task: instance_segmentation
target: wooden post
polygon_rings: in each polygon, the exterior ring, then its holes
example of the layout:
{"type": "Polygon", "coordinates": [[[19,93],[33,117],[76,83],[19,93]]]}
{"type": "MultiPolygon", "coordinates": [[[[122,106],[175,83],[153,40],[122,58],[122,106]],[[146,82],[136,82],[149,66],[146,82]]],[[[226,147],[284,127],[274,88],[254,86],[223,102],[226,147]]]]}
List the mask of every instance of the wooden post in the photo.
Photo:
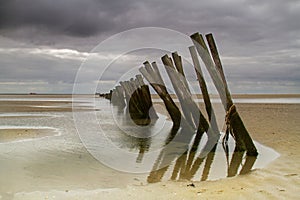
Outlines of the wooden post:
{"type": "Polygon", "coordinates": [[[194,67],[197,77],[200,87],[204,101],[206,110],[211,126],[213,130],[213,135],[211,136],[219,138],[220,134],[218,127],[216,118],[210,99],[206,84],[200,65],[200,63],[197,56],[195,47],[194,46],[190,46],[189,49],[192,59],[194,67]]]}
{"type": "Polygon", "coordinates": [[[194,33],[196,34],[191,35],[192,40],[196,48],[199,55],[202,59],[209,73],[212,78],[214,83],[221,98],[222,103],[227,113],[226,121],[230,124],[231,129],[236,141],[236,151],[242,151],[247,150],[247,155],[258,156],[257,150],[253,142],[242,121],[233,103],[226,81],[224,83],[223,79],[225,79],[219,56],[218,57],[216,46],[213,40],[212,35],[207,35],[209,43],[213,53],[211,54],[215,57],[216,63],[214,63],[210,56],[208,49],[202,37],[199,33],[194,33]],[[220,65],[217,68],[215,64],[220,65]]]}
{"type": "Polygon", "coordinates": [[[183,83],[182,79],[184,78],[181,76],[176,72],[171,59],[166,55],[161,58],[166,70],[169,77],[172,83],[173,87],[181,105],[183,114],[185,118],[191,127],[195,130],[196,130],[197,126],[196,122],[197,123],[199,119],[199,113],[197,113],[197,108],[195,111],[195,105],[192,110],[191,108],[190,110],[189,105],[187,94],[187,90],[182,83],[183,83]]]}
{"type": "MultiPolygon", "coordinates": [[[[180,57],[177,53],[173,53],[174,62],[178,73],[174,72],[175,68],[174,67],[171,59],[166,56],[165,55],[162,59],[165,66],[170,66],[166,68],[171,80],[176,93],[180,101],[185,118],[192,121],[196,122],[197,132],[195,139],[194,139],[191,151],[193,152],[197,151],[199,144],[205,131],[208,134],[209,144],[212,148],[214,144],[218,141],[220,133],[219,134],[218,128],[215,120],[215,123],[210,130],[209,124],[194,101],[191,94],[190,90],[186,88],[188,85],[185,76],[182,64],[180,57]],[[191,112],[192,114],[192,118],[188,118],[191,112]],[[170,70],[170,68],[173,69],[174,70],[170,70]]],[[[190,153],[188,159],[188,163],[194,159],[195,153],[190,153]]]]}
{"type": "MultiPolygon", "coordinates": [[[[206,45],[203,39],[202,35],[198,34],[200,33],[196,33],[191,36],[191,37],[199,55],[203,61],[213,81],[220,96],[223,105],[225,110],[227,111],[227,105],[229,103],[233,101],[231,99],[227,99],[226,93],[226,88],[219,72],[216,68],[210,56],[206,45]]],[[[244,142],[239,134],[236,135],[233,136],[235,136],[236,144],[236,150],[241,151],[247,150],[246,149],[244,142]]]]}
{"type": "Polygon", "coordinates": [[[179,109],[174,102],[171,97],[167,90],[163,80],[157,67],[156,62],[152,63],[152,67],[148,61],[147,61],[145,62],[144,63],[144,67],[139,68],[139,70],[153,88],[157,93],[163,101],[170,116],[173,122],[173,124],[174,130],[178,130],[180,126],[181,120],[181,114],[179,109]]]}
{"type": "Polygon", "coordinates": [[[146,116],[141,108],[138,97],[137,92],[137,91],[134,86],[134,84],[130,81],[126,81],[124,82],[120,82],[124,90],[128,100],[128,104],[127,105],[129,113],[132,119],[135,123],[139,125],[143,125],[143,123],[148,124],[139,120],[141,119],[147,119],[147,116],[146,116]]]}
{"type": "Polygon", "coordinates": [[[175,66],[177,70],[184,78],[182,80],[185,85],[186,89],[191,93],[190,88],[189,90],[188,82],[187,82],[183,68],[183,66],[181,56],[179,56],[177,52],[173,52],[172,55],[173,61],[174,59],[175,66]]]}
{"type": "Polygon", "coordinates": [[[227,108],[227,101],[226,97],[225,86],[223,82],[220,74],[218,70],[216,69],[214,64],[210,56],[206,45],[203,39],[202,35],[198,34],[200,33],[196,33],[191,36],[191,37],[194,44],[199,55],[203,61],[214,83],[219,94],[223,105],[226,110],[227,108]]]}
{"type": "Polygon", "coordinates": [[[180,75],[176,72],[172,61],[171,58],[166,55],[162,57],[162,61],[164,64],[167,72],[171,80],[174,89],[176,93],[181,104],[184,115],[188,122],[192,127],[195,127],[199,133],[200,134],[202,134],[208,130],[209,126],[209,125],[205,118],[202,114],[196,103],[193,101],[192,96],[188,89],[185,86],[185,85],[182,80],[186,78],[180,75]]]}
{"type": "Polygon", "coordinates": [[[139,74],[137,75],[136,76],[136,80],[141,90],[141,97],[143,102],[145,102],[146,108],[145,107],[145,112],[148,112],[151,119],[157,119],[158,117],[158,116],[154,108],[153,107],[152,99],[151,96],[149,86],[145,84],[141,75],[139,74]]]}
{"type": "MultiPolygon", "coordinates": [[[[247,130],[237,110],[236,109],[235,114],[233,109],[232,108],[233,112],[228,114],[231,119],[229,119],[230,125],[231,126],[233,131],[236,131],[236,134],[240,134],[246,146],[247,150],[247,155],[253,156],[257,156],[258,154],[257,150],[250,135],[247,130]]],[[[225,77],[223,69],[215,41],[212,34],[207,34],[206,36],[210,49],[213,59],[218,70],[220,74],[224,84],[226,88],[226,97],[228,102],[227,105],[227,111],[229,112],[231,107],[234,106],[236,108],[233,103],[225,77]]]]}
{"type": "Polygon", "coordinates": [[[118,92],[120,100],[120,104],[122,104],[120,106],[124,108],[126,106],[124,96],[124,91],[122,87],[121,86],[117,86],[116,88],[118,92]]]}
{"type": "Polygon", "coordinates": [[[112,95],[111,99],[113,104],[121,108],[124,108],[125,107],[124,96],[123,90],[121,86],[116,86],[116,88],[112,90],[113,92],[112,91],[112,95]]]}
{"type": "Polygon", "coordinates": [[[227,104],[227,106],[226,110],[230,110],[229,109],[233,104],[233,102],[229,90],[225,76],[221,62],[216,45],[212,34],[207,34],[206,36],[212,57],[215,64],[215,66],[218,71],[223,82],[225,89],[226,87],[225,92],[227,104]]]}
{"type": "MultiPolygon", "coordinates": [[[[183,83],[185,81],[180,82],[180,80],[186,80],[184,76],[180,75],[184,75],[183,68],[180,62],[174,65],[181,66],[177,68],[180,74],[178,78],[179,73],[174,72],[174,67],[172,61],[168,56],[164,56],[162,59],[165,66],[170,66],[165,68],[166,69],[170,78],[176,93],[182,106],[183,112],[186,119],[191,120],[191,119],[187,117],[192,112],[192,119],[195,123],[198,119],[198,124],[197,133],[192,146],[191,152],[188,157],[187,164],[193,161],[196,152],[204,132],[206,132],[208,136],[208,142],[204,148],[207,149],[213,148],[219,139],[220,133],[216,124],[216,120],[213,127],[209,130],[209,124],[194,101],[190,92],[184,87],[188,85],[183,83]],[[196,110],[199,114],[198,115],[194,113],[196,110]]],[[[177,54],[173,54],[175,58],[177,54]]]]}
{"type": "Polygon", "coordinates": [[[120,83],[124,89],[129,113],[134,122],[139,125],[146,125],[150,123],[152,118],[153,120],[157,119],[158,117],[153,107],[152,106],[152,102],[149,87],[146,85],[144,83],[141,75],[136,75],[136,79],[131,78],[130,81],[120,82],[120,83]]]}

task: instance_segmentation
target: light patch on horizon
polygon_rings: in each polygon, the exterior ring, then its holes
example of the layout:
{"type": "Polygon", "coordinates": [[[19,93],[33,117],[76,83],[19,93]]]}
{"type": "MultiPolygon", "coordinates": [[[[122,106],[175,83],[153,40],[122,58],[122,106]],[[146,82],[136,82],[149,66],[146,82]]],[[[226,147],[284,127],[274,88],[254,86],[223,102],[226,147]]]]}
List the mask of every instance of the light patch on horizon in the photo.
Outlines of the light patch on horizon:
{"type": "Polygon", "coordinates": [[[40,48],[0,48],[0,53],[5,54],[3,53],[10,54],[20,54],[18,53],[25,54],[32,54],[32,56],[38,55],[43,56],[51,56],[62,59],[70,59],[82,61],[87,58],[90,54],[86,52],[80,52],[76,50],[68,49],[60,49],[40,48]]]}

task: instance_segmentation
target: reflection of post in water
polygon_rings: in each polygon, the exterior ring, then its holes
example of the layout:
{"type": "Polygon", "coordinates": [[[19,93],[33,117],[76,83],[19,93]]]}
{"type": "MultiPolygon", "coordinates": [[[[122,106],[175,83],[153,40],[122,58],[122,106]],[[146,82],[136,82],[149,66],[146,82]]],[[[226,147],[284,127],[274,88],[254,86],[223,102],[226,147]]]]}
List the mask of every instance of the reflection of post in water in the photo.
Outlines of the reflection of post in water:
{"type": "MultiPolygon", "coordinates": [[[[173,180],[190,180],[194,178],[201,166],[203,166],[202,174],[200,180],[204,181],[208,179],[211,169],[212,164],[213,164],[218,143],[213,143],[209,139],[201,151],[195,151],[191,148],[183,153],[182,155],[176,158],[174,156],[172,161],[166,154],[172,152],[164,149],[160,154],[154,165],[153,170],[148,177],[148,183],[160,182],[170,166],[166,166],[166,162],[173,163],[175,162],[170,179],[173,180]],[[213,148],[210,147],[213,145],[213,148]]],[[[243,163],[245,152],[233,151],[230,163],[229,165],[219,166],[221,170],[221,168],[227,167],[227,177],[232,177],[237,175],[239,170],[240,166],[243,166],[239,173],[240,174],[245,174],[251,171],[257,157],[255,156],[246,156],[245,162],[243,163]]],[[[224,173],[224,177],[226,176],[224,173]]]]}
{"type": "Polygon", "coordinates": [[[202,175],[201,181],[203,181],[207,180],[211,166],[213,162],[215,154],[216,148],[217,148],[217,144],[215,144],[215,146],[213,148],[208,154],[206,158],[206,160],[204,168],[202,175]]]}
{"type": "Polygon", "coordinates": [[[183,154],[177,159],[172,173],[171,180],[176,180],[178,176],[178,174],[183,174],[184,172],[185,167],[186,163],[186,160],[188,152],[187,151],[183,154]]]}
{"type": "Polygon", "coordinates": [[[144,154],[149,150],[151,142],[151,138],[139,138],[137,139],[139,147],[139,152],[138,156],[136,160],[137,163],[141,163],[143,158],[144,154]]]}
{"type": "Polygon", "coordinates": [[[188,180],[192,179],[198,170],[205,159],[207,159],[205,164],[205,168],[203,171],[203,179],[206,179],[209,173],[210,167],[213,161],[214,155],[216,148],[216,141],[211,149],[212,141],[208,140],[206,144],[200,153],[200,154],[195,160],[194,158],[199,152],[193,148],[188,148],[188,144],[190,143],[193,138],[191,134],[189,138],[184,138],[177,137],[180,135],[187,134],[182,129],[178,134],[175,140],[177,139],[178,141],[185,142],[187,150],[179,157],[176,156],[177,152],[176,146],[167,146],[162,150],[155,163],[152,171],[147,178],[149,183],[157,182],[161,181],[161,180],[168,169],[168,165],[175,162],[175,164],[172,171],[171,180],[184,179],[188,179],[188,180]]]}
{"type": "Polygon", "coordinates": [[[161,151],[156,161],[155,162],[153,167],[148,177],[147,178],[147,182],[149,183],[153,183],[160,182],[165,173],[168,169],[169,165],[167,165],[163,167],[161,166],[162,160],[163,162],[164,156],[165,156],[163,151],[161,151]]]}
{"type": "MultiPolygon", "coordinates": [[[[156,160],[148,177],[147,178],[147,182],[149,183],[153,183],[160,182],[166,171],[168,170],[169,164],[168,164],[164,166],[161,164],[164,163],[165,155],[167,151],[166,152],[166,148],[164,148],[160,153],[156,160]]],[[[177,133],[177,131],[178,129],[173,127],[170,132],[165,142],[166,145],[174,138],[177,133]]]]}
{"type": "Polygon", "coordinates": [[[246,155],[246,159],[244,163],[243,164],[243,160],[245,153],[246,152],[234,151],[232,156],[230,164],[228,167],[228,177],[232,177],[237,175],[239,169],[241,165],[243,167],[239,173],[240,175],[245,174],[250,172],[257,158],[257,156],[252,156],[246,155]]]}
{"type": "Polygon", "coordinates": [[[239,175],[245,174],[250,172],[257,158],[256,156],[248,156],[247,154],[246,159],[246,160],[239,174],[241,174],[239,175]]]}
{"type": "MultiPolygon", "coordinates": [[[[183,126],[177,133],[177,134],[171,131],[166,139],[165,144],[165,146],[160,153],[154,164],[151,172],[148,177],[147,181],[150,183],[158,182],[161,181],[161,180],[165,173],[168,169],[170,164],[174,162],[178,155],[178,152],[188,149],[188,145],[192,138],[193,134],[194,133],[191,133],[189,128],[184,128],[183,126]],[[174,139],[173,140],[172,143],[169,143],[170,139],[170,137],[174,139]]],[[[181,155],[184,156],[185,154],[181,155]]]]}
{"type": "MultiPolygon", "coordinates": [[[[136,160],[136,163],[141,163],[145,154],[146,153],[148,152],[150,147],[152,138],[150,137],[145,137],[145,138],[137,136],[131,136],[126,134],[122,134],[123,139],[123,143],[126,143],[131,146],[131,149],[138,149],[139,151],[139,153],[136,160]],[[127,141],[129,142],[126,142],[127,141]]],[[[122,121],[124,123],[121,125],[126,126],[132,126],[132,122],[129,117],[127,117],[125,116],[122,121]]],[[[134,131],[138,131],[140,129],[138,129],[134,131]]],[[[146,136],[141,134],[140,136],[146,136]]]]}
{"type": "Polygon", "coordinates": [[[230,164],[228,168],[228,177],[232,177],[236,175],[238,171],[239,166],[242,164],[243,155],[245,154],[245,151],[241,152],[242,151],[234,151],[232,156],[230,164]]]}
{"type": "MultiPolygon", "coordinates": [[[[206,162],[204,167],[203,174],[205,174],[208,176],[210,169],[211,164],[214,158],[214,156],[217,144],[214,141],[208,140],[204,147],[201,151],[200,154],[195,160],[191,166],[189,166],[189,171],[187,171],[187,177],[186,175],[185,179],[189,180],[193,178],[202,164],[205,159],[206,159],[206,162]],[[213,145],[212,149],[211,146],[211,145],[213,145]],[[208,159],[210,160],[207,160],[208,159]]],[[[194,153],[196,153],[195,151],[194,153]]]]}

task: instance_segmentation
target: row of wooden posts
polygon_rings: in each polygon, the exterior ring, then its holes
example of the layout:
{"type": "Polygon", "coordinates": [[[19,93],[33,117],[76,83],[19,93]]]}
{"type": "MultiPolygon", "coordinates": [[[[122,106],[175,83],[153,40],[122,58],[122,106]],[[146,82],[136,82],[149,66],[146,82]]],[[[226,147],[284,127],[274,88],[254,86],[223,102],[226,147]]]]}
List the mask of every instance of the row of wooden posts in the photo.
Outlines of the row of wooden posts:
{"type": "MultiPolygon", "coordinates": [[[[173,122],[173,130],[178,130],[183,127],[195,132],[196,136],[195,141],[199,140],[205,132],[209,139],[213,139],[218,140],[220,133],[218,129],[215,113],[211,103],[207,87],[202,71],[199,60],[200,57],[211,77],[221,99],[222,104],[226,112],[225,118],[227,127],[225,137],[222,142],[227,142],[230,133],[236,141],[236,146],[235,151],[247,151],[247,155],[254,156],[258,154],[257,150],[232,100],[214,38],[212,34],[205,35],[207,45],[202,34],[196,33],[190,36],[193,42],[194,46],[189,47],[190,53],[204,101],[206,112],[208,117],[205,118],[197,104],[193,99],[184,71],[182,59],[180,55],[175,51],[171,56],[165,55],[161,58],[180,104],[180,109],[176,104],[169,93],[155,61],[151,63],[147,61],[143,63],[144,66],[139,69],[142,75],[138,75],[128,81],[120,82],[120,85],[115,88],[108,93],[99,95],[110,100],[113,104],[126,109],[129,113],[131,117],[137,124],[142,125],[148,124],[153,120],[157,119],[158,117],[153,107],[149,86],[143,82],[143,76],[156,92],[162,100],[173,122]]],[[[198,145],[196,141],[195,148],[198,145]]]]}

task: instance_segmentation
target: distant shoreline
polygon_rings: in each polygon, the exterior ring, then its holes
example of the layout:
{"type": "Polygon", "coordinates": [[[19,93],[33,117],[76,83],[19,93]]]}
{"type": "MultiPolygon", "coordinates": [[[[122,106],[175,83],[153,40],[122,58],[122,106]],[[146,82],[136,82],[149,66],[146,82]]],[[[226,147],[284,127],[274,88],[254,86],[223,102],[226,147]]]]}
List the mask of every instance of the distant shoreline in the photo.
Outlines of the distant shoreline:
{"type": "MultiPolygon", "coordinates": [[[[235,98],[300,98],[300,94],[232,94],[232,97],[235,98]]],[[[25,93],[0,93],[0,95],[1,97],[6,96],[24,96],[28,97],[37,96],[41,97],[46,96],[51,96],[66,97],[70,97],[74,95],[77,96],[94,95],[96,94],[64,94],[46,93],[29,94],[25,93]]],[[[220,97],[216,94],[210,94],[210,97],[213,98],[217,98],[220,97]]],[[[202,98],[202,95],[200,94],[194,94],[194,97],[196,98],[202,98]]],[[[152,98],[158,98],[160,97],[156,94],[151,94],[152,98]]],[[[175,94],[171,94],[171,96],[175,96],[175,94]]]]}

